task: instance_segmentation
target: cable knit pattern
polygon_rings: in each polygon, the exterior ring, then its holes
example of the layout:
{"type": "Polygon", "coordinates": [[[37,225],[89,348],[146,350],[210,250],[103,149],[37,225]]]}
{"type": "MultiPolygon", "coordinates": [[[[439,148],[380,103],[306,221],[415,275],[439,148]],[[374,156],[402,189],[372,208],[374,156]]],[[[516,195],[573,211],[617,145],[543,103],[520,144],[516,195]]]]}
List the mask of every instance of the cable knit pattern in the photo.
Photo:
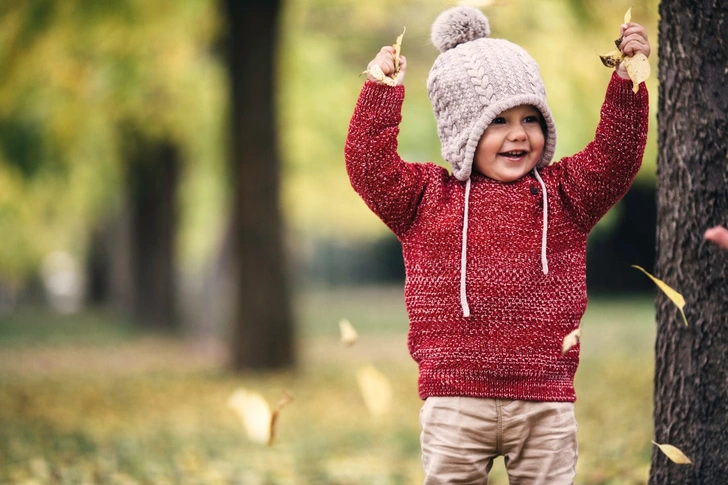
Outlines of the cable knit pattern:
{"type": "Polygon", "coordinates": [[[460,303],[460,264],[465,184],[434,163],[407,163],[399,157],[396,146],[405,87],[382,86],[366,81],[351,120],[345,148],[346,165],[352,186],[401,241],[406,268],[405,301],[410,321],[408,349],[419,366],[419,394],[422,399],[432,396],[464,396],[545,401],[575,401],[573,382],[579,359],[579,344],[561,356],[562,339],[579,325],[586,306],[586,239],[593,226],[627,191],[640,166],[647,135],[648,97],[644,83],[636,95],[631,90],[631,83],[614,75],[610,81],[594,139],[584,150],[540,170],[548,195],[549,225],[547,247],[549,271],[545,276],[540,266],[543,203],[540,185],[531,173],[512,183],[501,183],[473,172],[471,179],[468,232],[467,287],[471,316],[464,319],[460,303]]]}

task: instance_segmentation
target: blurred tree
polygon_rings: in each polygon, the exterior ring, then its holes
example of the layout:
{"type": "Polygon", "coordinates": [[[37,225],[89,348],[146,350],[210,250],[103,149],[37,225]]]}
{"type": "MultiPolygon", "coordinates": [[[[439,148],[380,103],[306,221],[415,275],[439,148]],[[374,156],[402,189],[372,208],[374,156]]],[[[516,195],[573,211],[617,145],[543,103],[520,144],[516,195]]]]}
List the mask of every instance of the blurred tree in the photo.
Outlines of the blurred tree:
{"type": "Polygon", "coordinates": [[[87,2],[80,0],[21,0],[0,3],[0,63],[4,68],[0,81],[0,231],[7,236],[0,247],[0,280],[22,284],[33,276],[45,254],[59,249],[82,259],[87,253],[91,262],[90,295],[96,302],[110,299],[141,322],[167,327],[175,325],[175,294],[179,287],[177,265],[189,261],[190,245],[212,247],[219,212],[225,190],[205,188],[200,194],[200,180],[210,185],[210,173],[222,157],[218,146],[224,82],[220,61],[209,49],[217,35],[218,13],[213,1],[184,0],[87,2]],[[192,232],[191,216],[197,219],[192,232]]]}
{"type": "Polygon", "coordinates": [[[728,311],[728,254],[701,239],[706,228],[728,222],[728,174],[726,140],[728,136],[728,49],[725,26],[728,22],[728,2],[690,2],[678,0],[663,0],[660,4],[658,132],[657,199],[658,212],[656,274],[685,296],[688,326],[683,325],[674,305],[660,293],[656,300],[657,332],[654,401],[655,441],[678,446],[695,464],[677,467],[655,448],[653,452],[650,483],[655,485],[728,483],[728,463],[725,445],[728,441],[728,311]]]}
{"type": "Polygon", "coordinates": [[[176,278],[177,194],[180,175],[180,150],[174,142],[168,139],[156,140],[132,128],[125,133],[126,194],[129,213],[129,232],[128,236],[130,267],[131,312],[134,320],[146,326],[171,329],[177,327],[176,308],[176,278]]]}
{"type": "Polygon", "coordinates": [[[283,247],[283,222],[280,204],[280,166],[275,109],[275,63],[277,55],[279,14],[281,10],[281,0],[224,0],[228,30],[227,42],[231,92],[230,101],[230,168],[233,186],[232,226],[233,258],[237,264],[236,307],[233,317],[232,364],[236,369],[272,369],[292,366],[295,361],[292,310],[283,247]]]}

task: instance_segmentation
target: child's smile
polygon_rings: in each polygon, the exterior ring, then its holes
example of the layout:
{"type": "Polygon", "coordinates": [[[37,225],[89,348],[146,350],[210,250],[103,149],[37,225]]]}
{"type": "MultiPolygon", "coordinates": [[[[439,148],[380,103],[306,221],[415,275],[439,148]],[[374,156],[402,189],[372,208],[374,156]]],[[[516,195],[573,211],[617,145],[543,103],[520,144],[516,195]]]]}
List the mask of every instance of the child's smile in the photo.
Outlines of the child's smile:
{"type": "Polygon", "coordinates": [[[474,168],[480,173],[498,181],[509,182],[515,181],[529,172],[537,165],[541,158],[545,143],[545,138],[541,123],[541,114],[534,106],[517,106],[501,113],[492,121],[483,134],[477,147],[474,159],[474,168]]]}

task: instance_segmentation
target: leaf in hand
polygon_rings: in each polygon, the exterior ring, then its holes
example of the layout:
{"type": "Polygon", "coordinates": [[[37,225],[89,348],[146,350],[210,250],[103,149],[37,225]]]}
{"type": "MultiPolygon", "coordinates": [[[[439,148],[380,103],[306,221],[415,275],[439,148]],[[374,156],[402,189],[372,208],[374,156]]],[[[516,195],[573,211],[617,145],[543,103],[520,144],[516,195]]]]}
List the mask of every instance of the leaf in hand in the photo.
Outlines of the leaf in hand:
{"type": "Polygon", "coordinates": [[[631,8],[633,7],[630,7],[625,14],[623,23],[626,24],[627,24],[631,22],[631,8]]]}
{"type": "Polygon", "coordinates": [[[368,74],[378,81],[389,86],[396,86],[398,83],[398,78],[400,71],[400,56],[402,39],[406,30],[406,26],[402,33],[397,37],[396,42],[391,46],[395,49],[394,60],[395,70],[390,76],[386,76],[378,64],[373,65],[366,70],[361,73],[363,74],[368,74]]]}
{"type": "Polygon", "coordinates": [[[639,89],[639,84],[649,78],[650,72],[650,66],[647,57],[641,53],[637,53],[630,57],[625,57],[623,61],[628,74],[633,83],[633,92],[637,92],[639,89]]]}
{"type": "Polygon", "coordinates": [[[693,462],[678,448],[674,446],[667,444],[659,444],[653,441],[651,442],[658,447],[670,460],[677,464],[692,464],[693,462]]]}
{"type": "MultiPolygon", "coordinates": [[[[625,68],[630,79],[633,83],[633,92],[638,92],[640,83],[647,80],[649,78],[651,71],[647,57],[641,53],[637,53],[632,56],[626,56],[620,49],[623,39],[623,35],[620,38],[615,40],[616,49],[604,55],[599,56],[604,66],[610,68],[615,68],[622,62],[624,62],[625,68]]],[[[624,24],[631,23],[631,6],[624,16],[624,24]]]]}
{"type": "Polygon", "coordinates": [[[396,42],[392,45],[395,50],[394,58],[395,70],[393,77],[396,78],[399,73],[400,69],[400,59],[401,45],[404,35],[406,31],[406,26],[401,34],[397,37],[396,42]]]}
{"type": "Polygon", "coordinates": [[[620,62],[624,59],[624,55],[618,48],[604,55],[599,56],[604,66],[610,68],[616,68],[620,62]]]}
{"type": "Polygon", "coordinates": [[[631,266],[641,271],[649,277],[665,294],[679,309],[683,317],[685,325],[688,326],[688,323],[683,309],[685,305],[685,301],[683,296],[661,280],[655,277],[641,267],[637,265],[633,265],[631,266]]]}

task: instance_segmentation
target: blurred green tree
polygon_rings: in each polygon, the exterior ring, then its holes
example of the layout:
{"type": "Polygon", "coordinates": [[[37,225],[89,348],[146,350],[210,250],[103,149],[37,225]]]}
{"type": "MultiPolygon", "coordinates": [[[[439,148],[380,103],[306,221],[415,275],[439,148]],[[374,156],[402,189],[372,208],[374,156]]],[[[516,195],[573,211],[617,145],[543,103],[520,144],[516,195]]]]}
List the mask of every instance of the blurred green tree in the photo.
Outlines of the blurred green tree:
{"type": "Polygon", "coordinates": [[[726,34],[728,19],[728,2],[690,2],[678,0],[664,0],[660,3],[658,140],[657,191],[657,249],[656,274],[685,296],[688,327],[684,326],[675,306],[660,293],[656,300],[657,331],[654,400],[655,441],[677,446],[693,461],[693,465],[677,466],[656,449],[653,453],[650,483],[654,485],[728,483],[728,463],[725,444],[728,440],[728,319],[728,256],[717,247],[703,241],[702,234],[707,228],[728,222],[728,173],[726,145],[728,134],[728,50],[726,34]]]}
{"type": "Polygon", "coordinates": [[[178,215],[180,205],[189,205],[177,189],[186,170],[199,176],[201,163],[214,160],[216,138],[223,78],[209,47],[217,34],[215,9],[211,2],[117,0],[105,2],[30,0],[4,2],[0,8],[0,58],[5,72],[0,81],[0,228],[7,236],[0,247],[0,279],[20,285],[32,278],[45,254],[56,249],[69,252],[81,259],[90,253],[94,265],[92,293],[96,298],[110,298],[141,322],[167,328],[176,325],[175,300],[179,240],[178,215]]]}

